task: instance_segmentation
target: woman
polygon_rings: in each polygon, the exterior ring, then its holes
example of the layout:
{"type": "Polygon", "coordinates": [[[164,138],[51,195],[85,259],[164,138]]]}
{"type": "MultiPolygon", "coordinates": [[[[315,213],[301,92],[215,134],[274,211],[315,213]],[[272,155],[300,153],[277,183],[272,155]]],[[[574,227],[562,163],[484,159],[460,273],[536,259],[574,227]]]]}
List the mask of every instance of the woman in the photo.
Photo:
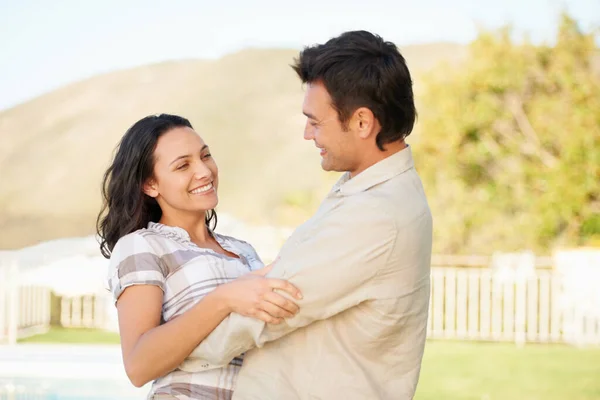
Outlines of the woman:
{"type": "Polygon", "coordinates": [[[149,399],[230,399],[242,358],[236,358],[228,366],[199,373],[187,373],[176,368],[192,351],[229,313],[234,312],[276,324],[298,312],[298,306],[273,290],[280,289],[299,299],[300,292],[286,281],[264,278],[267,271],[252,246],[242,241],[215,233],[218,178],[218,169],[208,147],[186,119],[173,115],[163,114],[144,118],[133,125],[122,138],[112,164],[105,173],[103,184],[104,205],[97,224],[102,254],[110,260],[108,283],[116,302],[125,370],[132,383],[139,387],[154,379],[149,399]]]}

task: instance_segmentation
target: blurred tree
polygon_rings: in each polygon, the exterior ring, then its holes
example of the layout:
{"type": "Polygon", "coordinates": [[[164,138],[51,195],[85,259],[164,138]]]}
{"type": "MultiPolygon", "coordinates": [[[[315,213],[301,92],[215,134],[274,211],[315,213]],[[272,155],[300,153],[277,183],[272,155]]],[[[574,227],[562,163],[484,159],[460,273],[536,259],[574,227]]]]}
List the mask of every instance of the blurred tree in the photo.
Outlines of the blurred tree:
{"type": "Polygon", "coordinates": [[[527,248],[548,253],[555,246],[567,246],[600,243],[600,56],[595,33],[582,33],[575,20],[563,14],[554,45],[538,45],[512,40],[510,27],[493,33],[483,32],[471,45],[469,59],[459,67],[440,66],[426,77],[420,112],[422,133],[414,143],[415,152],[419,153],[417,166],[423,177],[435,220],[434,252],[486,252],[527,248]]]}

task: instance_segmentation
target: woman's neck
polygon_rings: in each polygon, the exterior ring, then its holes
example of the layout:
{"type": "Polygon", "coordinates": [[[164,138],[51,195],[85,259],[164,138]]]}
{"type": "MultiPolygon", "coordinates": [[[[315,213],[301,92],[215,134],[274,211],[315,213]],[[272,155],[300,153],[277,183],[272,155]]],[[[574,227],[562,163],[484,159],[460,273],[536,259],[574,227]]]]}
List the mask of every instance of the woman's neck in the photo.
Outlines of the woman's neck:
{"type": "Polygon", "coordinates": [[[206,225],[204,212],[197,218],[190,218],[189,214],[188,216],[172,215],[173,214],[165,215],[164,213],[159,222],[164,225],[178,227],[184,229],[189,234],[191,242],[196,244],[198,247],[210,249],[218,253],[226,255],[237,259],[240,256],[223,248],[211,234],[206,225]]]}
{"type": "Polygon", "coordinates": [[[163,214],[159,222],[164,225],[178,227],[184,229],[189,235],[191,241],[197,244],[204,243],[211,241],[212,237],[206,225],[204,212],[196,218],[191,218],[187,216],[183,218],[175,216],[167,216],[163,214]]]}

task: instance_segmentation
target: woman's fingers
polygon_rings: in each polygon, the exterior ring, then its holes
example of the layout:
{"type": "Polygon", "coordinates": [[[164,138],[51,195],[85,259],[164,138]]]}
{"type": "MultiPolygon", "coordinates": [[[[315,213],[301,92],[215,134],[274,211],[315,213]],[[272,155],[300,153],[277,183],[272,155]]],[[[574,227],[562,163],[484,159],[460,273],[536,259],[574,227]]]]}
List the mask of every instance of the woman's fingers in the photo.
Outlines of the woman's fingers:
{"type": "Polygon", "coordinates": [[[289,314],[288,317],[290,317],[294,315],[298,312],[299,308],[295,303],[289,300],[283,296],[277,293],[270,291],[272,292],[267,292],[263,295],[263,299],[268,302],[273,304],[278,307],[284,310],[289,314]]]}
{"type": "Polygon", "coordinates": [[[303,297],[301,293],[298,288],[297,288],[286,280],[271,278],[267,278],[267,285],[272,289],[279,289],[284,291],[288,293],[292,296],[298,299],[302,299],[303,297]]]}
{"type": "Polygon", "coordinates": [[[288,318],[293,316],[293,314],[282,308],[270,302],[263,300],[259,306],[261,310],[266,312],[271,316],[277,318],[288,318]]]}
{"type": "Polygon", "coordinates": [[[253,316],[253,317],[261,320],[267,323],[276,324],[278,324],[282,322],[282,320],[283,319],[274,317],[266,312],[262,310],[258,310],[253,316]]]}

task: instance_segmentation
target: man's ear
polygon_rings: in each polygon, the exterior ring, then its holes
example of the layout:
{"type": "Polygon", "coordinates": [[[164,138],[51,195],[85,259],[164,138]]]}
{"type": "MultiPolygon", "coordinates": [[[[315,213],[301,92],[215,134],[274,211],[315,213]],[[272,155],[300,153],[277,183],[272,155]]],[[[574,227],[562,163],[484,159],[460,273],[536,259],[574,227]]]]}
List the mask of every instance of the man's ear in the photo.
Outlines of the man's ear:
{"type": "Polygon", "coordinates": [[[158,192],[156,183],[154,179],[149,179],[145,182],[143,186],[143,190],[145,194],[151,197],[155,198],[158,196],[159,192],[158,192]]]}
{"type": "Polygon", "coordinates": [[[354,124],[358,133],[358,136],[362,139],[366,139],[373,135],[377,135],[380,129],[379,123],[370,109],[366,107],[360,107],[355,111],[353,116],[354,120],[354,124]]]}

